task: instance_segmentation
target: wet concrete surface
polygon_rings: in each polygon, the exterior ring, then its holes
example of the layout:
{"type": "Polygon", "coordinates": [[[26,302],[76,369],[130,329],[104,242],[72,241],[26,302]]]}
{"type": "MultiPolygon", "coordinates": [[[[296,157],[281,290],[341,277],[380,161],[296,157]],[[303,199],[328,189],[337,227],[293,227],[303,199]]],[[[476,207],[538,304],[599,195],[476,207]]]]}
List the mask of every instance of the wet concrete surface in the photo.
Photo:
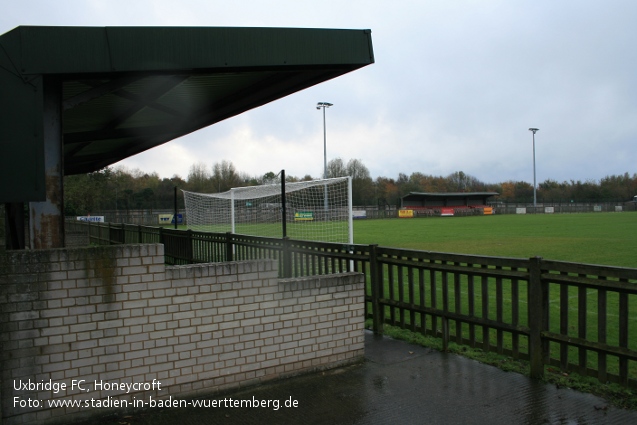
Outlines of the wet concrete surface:
{"type": "Polygon", "coordinates": [[[269,407],[200,407],[157,409],[104,423],[124,424],[257,424],[464,424],[637,424],[637,412],[614,408],[599,397],[541,383],[519,374],[506,372],[457,355],[445,353],[366,333],[366,362],[357,365],[289,379],[204,399],[229,404],[230,400],[271,401],[269,407]]]}

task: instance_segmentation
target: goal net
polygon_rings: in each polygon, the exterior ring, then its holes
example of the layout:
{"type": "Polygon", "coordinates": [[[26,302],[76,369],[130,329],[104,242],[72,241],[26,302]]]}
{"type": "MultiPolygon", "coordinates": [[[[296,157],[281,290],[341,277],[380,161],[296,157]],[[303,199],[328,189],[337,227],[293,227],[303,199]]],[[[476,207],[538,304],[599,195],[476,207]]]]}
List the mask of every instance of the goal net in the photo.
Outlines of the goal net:
{"type": "Polygon", "coordinates": [[[229,232],[247,235],[278,238],[283,237],[283,211],[285,210],[287,235],[290,239],[345,243],[353,244],[351,181],[350,177],[327,179],[289,183],[285,183],[285,209],[282,202],[282,188],[280,184],[274,184],[234,188],[226,192],[209,194],[184,191],[187,225],[189,229],[210,232],[229,232]]]}

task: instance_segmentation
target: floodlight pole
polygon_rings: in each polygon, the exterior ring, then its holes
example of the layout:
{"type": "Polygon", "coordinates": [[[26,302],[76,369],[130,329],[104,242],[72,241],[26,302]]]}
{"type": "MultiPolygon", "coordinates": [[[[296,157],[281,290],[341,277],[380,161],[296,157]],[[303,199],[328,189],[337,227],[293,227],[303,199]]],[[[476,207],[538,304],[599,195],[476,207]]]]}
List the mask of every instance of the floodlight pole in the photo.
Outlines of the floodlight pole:
{"type": "MultiPolygon", "coordinates": [[[[324,140],[324,169],[323,178],[327,180],[327,168],[326,145],[326,118],[325,109],[334,105],[327,102],[318,102],[316,108],[318,110],[323,109],[323,118],[324,140]]],[[[327,185],[325,188],[325,192],[324,205],[326,211],[328,208],[327,189],[327,185]]]]}
{"type": "Polygon", "coordinates": [[[535,133],[540,130],[537,128],[529,128],[529,129],[533,134],[533,184],[534,204],[533,203],[534,207],[535,208],[537,204],[536,189],[536,170],[535,149],[535,133]]]}

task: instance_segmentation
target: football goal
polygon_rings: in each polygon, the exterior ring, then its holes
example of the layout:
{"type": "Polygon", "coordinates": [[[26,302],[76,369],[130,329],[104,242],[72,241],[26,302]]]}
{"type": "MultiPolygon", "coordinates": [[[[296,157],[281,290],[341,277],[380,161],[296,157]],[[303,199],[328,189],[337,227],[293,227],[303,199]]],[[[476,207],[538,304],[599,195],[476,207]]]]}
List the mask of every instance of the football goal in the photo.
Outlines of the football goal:
{"type": "Polygon", "coordinates": [[[234,188],[224,193],[199,193],[184,191],[187,227],[192,230],[212,232],[228,232],[247,235],[279,238],[287,236],[292,239],[344,243],[353,244],[351,177],[337,178],[279,184],[273,184],[234,188]]]}

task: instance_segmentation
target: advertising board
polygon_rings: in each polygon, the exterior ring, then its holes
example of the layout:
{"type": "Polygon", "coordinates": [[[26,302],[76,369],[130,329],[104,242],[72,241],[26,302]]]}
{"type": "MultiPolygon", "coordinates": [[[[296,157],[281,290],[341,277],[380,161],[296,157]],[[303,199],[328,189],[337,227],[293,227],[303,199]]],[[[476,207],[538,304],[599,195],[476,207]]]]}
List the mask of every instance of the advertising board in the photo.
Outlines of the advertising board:
{"type": "Polygon", "coordinates": [[[297,221],[313,221],[314,219],[314,212],[312,211],[299,211],[294,213],[294,220],[297,221]]]}
{"type": "Polygon", "coordinates": [[[414,216],[414,211],[412,210],[398,210],[398,214],[399,218],[413,218],[414,216]]]}
{"type": "Polygon", "coordinates": [[[78,216],[75,218],[79,221],[95,222],[99,222],[101,223],[105,222],[104,217],[105,216],[78,216]]]}
{"type": "MultiPolygon", "coordinates": [[[[174,218],[174,214],[159,214],[158,216],[159,224],[164,224],[162,225],[170,224],[174,224],[175,222],[174,218]]],[[[177,224],[183,224],[183,214],[177,214],[177,224]]]]}
{"type": "Polygon", "coordinates": [[[355,219],[364,219],[367,217],[366,210],[353,210],[352,213],[352,218],[355,219]]]}

